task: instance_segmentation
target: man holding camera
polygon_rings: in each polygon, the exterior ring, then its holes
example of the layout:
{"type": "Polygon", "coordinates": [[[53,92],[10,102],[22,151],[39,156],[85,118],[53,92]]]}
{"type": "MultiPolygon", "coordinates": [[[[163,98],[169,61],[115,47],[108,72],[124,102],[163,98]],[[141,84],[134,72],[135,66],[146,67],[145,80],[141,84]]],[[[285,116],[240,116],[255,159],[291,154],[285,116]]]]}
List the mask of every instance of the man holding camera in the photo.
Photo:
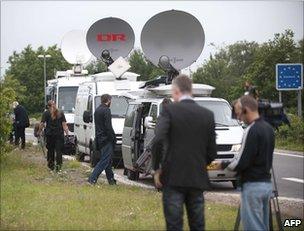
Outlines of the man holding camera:
{"type": "Polygon", "coordinates": [[[251,95],[244,95],[234,103],[234,110],[238,119],[244,122],[248,125],[243,136],[242,146],[238,156],[231,162],[227,161],[220,162],[222,169],[228,168],[229,169],[237,172],[240,177],[240,182],[242,187],[241,198],[241,218],[244,230],[269,230],[269,203],[272,193],[272,187],[270,171],[272,167],[273,155],[275,139],[273,128],[259,116],[258,107],[258,103],[251,95]]]}

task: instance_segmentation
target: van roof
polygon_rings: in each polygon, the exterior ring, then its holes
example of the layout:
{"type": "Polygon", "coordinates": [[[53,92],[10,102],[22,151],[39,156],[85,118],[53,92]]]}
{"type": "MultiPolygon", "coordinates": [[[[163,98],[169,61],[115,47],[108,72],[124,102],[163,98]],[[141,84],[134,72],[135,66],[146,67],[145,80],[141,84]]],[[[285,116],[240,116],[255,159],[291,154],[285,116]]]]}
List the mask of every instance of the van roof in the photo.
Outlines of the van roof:
{"type": "MultiPolygon", "coordinates": [[[[92,80],[95,81],[112,81],[116,80],[116,76],[111,72],[101,72],[103,73],[99,73],[92,75],[92,80]]],[[[131,72],[125,72],[121,77],[122,79],[126,79],[130,81],[136,81],[138,76],[140,76],[141,75],[131,72]]]]}
{"type": "Polygon", "coordinates": [[[96,82],[96,88],[97,90],[96,95],[108,94],[113,95],[119,95],[126,92],[131,91],[138,90],[139,86],[143,83],[141,82],[125,80],[116,80],[114,81],[100,81],[96,82]]]}
{"type": "MultiPolygon", "coordinates": [[[[221,98],[205,97],[194,97],[194,100],[197,101],[201,101],[222,102],[227,102],[226,100],[221,98]]],[[[151,98],[140,98],[135,101],[137,102],[150,102],[161,103],[163,101],[164,97],[155,97],[151,98]]]]}
{"type": "Polygon", "coordinates": [[[84,82],[92,80],[90,76],[85,76],[79,77],[81,76],[76,77],[72,76],[66,76],[68,77],[64,77],[56,79],[48,80],[48,85],[56,85],[59,87],[67,86],[65,87],[74,86],[79,86],[79,84],[84,82]]]}

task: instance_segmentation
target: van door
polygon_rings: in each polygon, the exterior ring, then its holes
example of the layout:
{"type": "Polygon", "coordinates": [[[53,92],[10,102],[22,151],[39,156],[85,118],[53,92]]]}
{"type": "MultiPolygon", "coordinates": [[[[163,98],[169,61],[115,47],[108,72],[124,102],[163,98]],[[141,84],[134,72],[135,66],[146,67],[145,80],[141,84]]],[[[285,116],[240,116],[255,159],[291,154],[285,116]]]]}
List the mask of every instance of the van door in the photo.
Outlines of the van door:
{"type": "Polygon", "coordinates": [[[133,170],[134,151],[135,131],[134,127],[135,127],[136,118],[137,110],[140,106],[142,104],[134,102],[131,102],[128,106],[126,114],[122,138],[122,152],[123,160],[125,168],[133,170]]]}
{"type": "MultiPolygon", "coordinates": [[[[92,127],[93,120],[92,122],[86,123],[84,123],[83,128],[84,126],[85,136],[85,152],[88,154],[90,154],[90,143],[92,135],[92,127]]],[[[93,96],[90,94],[88,97],[86,110],[91,114],[92,118],[92,120],[94,119],[93,110],[93,96]]]]}
{"type": "Polygon", "coordinates": [[[155,103],[153,103],[150,108],[148,116],[151,117],[152,117],[153,121],[152,121],[154,125],[150,127],[147,127],[146,130],[145,137],[145,141],[144,146],[146,147],[151,141],[154,137],[154,133],[155,127],[157,121],[158,113],[158,105],[155,103]]]}
{"type": "Polygon", "coordinates": [[[86,109],[87,105],[87,97],[83,96],[84,95],[79,95],[76,100],[75,112],[75,116],[74,133],[76,137],[77,141],[77,145],[79,152],[84,153],[85,153],[85,134],[83,117],[83,113],[86,109]]]}

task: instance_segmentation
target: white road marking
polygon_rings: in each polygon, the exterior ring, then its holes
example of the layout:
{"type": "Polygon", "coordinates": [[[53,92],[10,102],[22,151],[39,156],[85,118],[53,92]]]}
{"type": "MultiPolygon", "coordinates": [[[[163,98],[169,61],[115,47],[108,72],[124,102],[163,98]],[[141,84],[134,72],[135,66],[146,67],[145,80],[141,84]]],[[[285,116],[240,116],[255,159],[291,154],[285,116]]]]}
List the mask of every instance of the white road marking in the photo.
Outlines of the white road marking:
{"type": "Polygon", "coordinates": [[[293,157],[304,158],[304,155],[302,155],[288,154],[284,153],[274,152],[275,155],[279,155],[293,157]]]}
{"type": "Polygon", "coordinates": [[[295,182],[304,184],[304,180],[302,179],[296,178],[290,177],[292,178],[283,178],[281,179],[295,182]]]}

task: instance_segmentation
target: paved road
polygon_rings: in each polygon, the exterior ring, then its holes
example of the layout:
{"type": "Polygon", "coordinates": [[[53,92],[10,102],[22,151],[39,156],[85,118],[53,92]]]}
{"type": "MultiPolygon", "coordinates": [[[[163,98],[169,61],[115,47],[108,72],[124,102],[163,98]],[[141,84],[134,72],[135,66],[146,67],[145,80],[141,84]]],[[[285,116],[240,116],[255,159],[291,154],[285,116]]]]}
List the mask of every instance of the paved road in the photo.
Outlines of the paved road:
{"type": "MultiPolygon", "coordinates": [[[[276,152],[274,156],[274,166],[276,181],[278,186],[279,196],[293,198],[304,199],[304,163],[304,155],[297,155],[289,153],[278,153],[276,152]]],[[[239,193],[232,188],[232,184],[229,182],[223,182],[219,183],[211,183],[214,191],[234,193],[239,193]]],[[[26,132],[26,137],[28,141],[36,142],[36,139],[33,135],[33,129],[27,127],[26,132]]],[[[141,177],[140,182],[152,186],[153,184],[151,177],[141,177]]],[[[119,175],[123,176],[123,169],[118,169],[114,171],[119,175]]]]}
{"type": "Polygon", "coordinates": [[[304,199],[304,171],[303,173],[304,167],[304,155],[300,155],[284,154],[276,153],[274,160],[274,172],[276,179],[278,187],[278,191],[280,196],[297,198],[304,199]]]}

